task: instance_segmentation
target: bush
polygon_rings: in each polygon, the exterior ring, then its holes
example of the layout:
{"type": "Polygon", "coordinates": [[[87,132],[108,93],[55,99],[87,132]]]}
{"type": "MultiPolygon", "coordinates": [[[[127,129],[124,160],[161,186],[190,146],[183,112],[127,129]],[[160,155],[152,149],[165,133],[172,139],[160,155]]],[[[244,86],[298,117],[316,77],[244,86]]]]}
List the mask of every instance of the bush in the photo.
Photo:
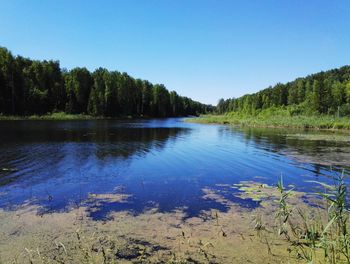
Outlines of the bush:
{"type": "Polygon", "coordinates": [[[343,117],[346,116],[350,116],[350,105],[349,103],[347,104],[342,105],[339,109],[339,115],[343,117]]]}

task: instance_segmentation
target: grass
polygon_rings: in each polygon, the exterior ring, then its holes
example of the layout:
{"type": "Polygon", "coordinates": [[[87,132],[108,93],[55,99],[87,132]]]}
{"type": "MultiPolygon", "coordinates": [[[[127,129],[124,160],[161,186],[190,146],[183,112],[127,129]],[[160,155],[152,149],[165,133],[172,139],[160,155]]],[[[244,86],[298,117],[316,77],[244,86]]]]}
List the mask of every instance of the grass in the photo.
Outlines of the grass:
{"type": "Polygon", "coordinates": [[[56,113],[52,113],[44,115],[40,115],[22,116],[15,116],[1,115],[0,113],[0,120],[49,120],[84,120],[95,119],[99,119],[102,117],[97,117],[89,115],[81,114],[69,114],[62,112],[54,112],[56,113]]]}
{"type": "Polygon", "coordinates": [[[254,115],[243,114],[235,112],[228,113],[224,115],[204,115],[197,118],[191,118],[186,120],[189,122],[208,124],[224,124],[245,126],[254,127],[289,127],[307,129],[339,129],[350,130],[350,117],[336,117],[328,115],[293,115],[288,112],[288,110],[283,110],[279,109],[275,111],[270,109],[268,110],[264,110],[254,115]]]}
{"type": "Polygon", "coordinates": [[[347,203],[347,187],[344,181],[344,172],[335,177],[333,186],[318,182],[314,182],[322,185],[325,189],[325,193],[318,193],[323,199],[325,206],[318,214],[307,213],[288,206],[287,200],[290,192],[285,190],[281,179],[277,185],[280,195],[276,217],[278,221],[278,235],[284,235],[290,244],[289,250],[298,258],[304,260],[308,263],[329,263],[333,264],[340,263],[350,263],[350,245],[349,220],[350,214],[347,203]]]}
{"type": "Polygon", "coordinates": [[[63,112],[53,112],[55,113],[50,113],[43,115],[18,116],[16,115],[4,115],[0,113],[0,121],[3,120],[11,121],[18,120],[87,120],[108,119],[131,119],[135,118],[146,119],[152,118],[153,117],[143,115],[141,116],[123,115],[119,115],[114,117],[102,116],[95,116],[84,114],[70,114],[63,112]]]}

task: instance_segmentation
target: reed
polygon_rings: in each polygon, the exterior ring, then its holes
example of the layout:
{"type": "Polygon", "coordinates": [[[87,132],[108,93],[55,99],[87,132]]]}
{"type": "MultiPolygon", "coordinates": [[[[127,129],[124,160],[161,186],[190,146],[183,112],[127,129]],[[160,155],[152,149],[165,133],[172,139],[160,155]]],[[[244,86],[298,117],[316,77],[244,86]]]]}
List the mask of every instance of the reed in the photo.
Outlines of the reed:
{"type": "Polygon", "coordinates": [[[319,182],[314,182],[326,188],[324,193],[318,193],[323,200],[324,207],[316,215],[297,209],[293,210],[288,204],[287,199],[291,190],[286,191],[283,185],[282,179],[278,182],[277,187],[280,193],[280,198],[278,204],[278,209],[276,216],[279,221],[278,235],[284,234],[290,244],[290,251],[295,253],[296,257],[305,260],[310,263],[317,261],[334,264],[339,263],[350,263],[350,245],[349,222],[349,213],[347,201],[347,188],[344,179],[344,172],[335,176],[333,185],[329,185],[319,182]],[[290,221],[292,217],[294,221],[290,221]]]}

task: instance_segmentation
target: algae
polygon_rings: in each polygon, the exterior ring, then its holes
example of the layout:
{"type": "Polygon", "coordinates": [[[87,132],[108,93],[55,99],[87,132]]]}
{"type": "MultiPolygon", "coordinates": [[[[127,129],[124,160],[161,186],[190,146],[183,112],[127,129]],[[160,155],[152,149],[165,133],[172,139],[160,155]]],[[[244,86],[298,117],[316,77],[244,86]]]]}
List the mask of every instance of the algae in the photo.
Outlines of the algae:
{"type": "MultiPolygon", "coordinates": [[[[242,197],[258,199],[263,207],[248,210],[222,196],[217,190],[207,188],[203,189],[203,200],[213,199],[225,204],[229,209],[224,212],[213,210],[207,210],[195,217],[187,218],[183,207],[168,213],[161,213],[155,207],[137,216],[127,211],[111,212],[109,220],[95,221],[90,218],[87,207],[70,208],[67,212],[55,212],[48,214],[39,215],[40,208],[29,204],[14,211],[0,210],[0,259],[5,263],[72,263],[249,263],[297,263],[298,260],[290,256],[287,250],[287,242],[275,235],[272,231],[275,225],[274,211],[277,194],[273,187],[261,183],[247,182],[241,182],[234,185],[227,185],[228,190],[235,188],[240,190],[233,193],[242,197]],[[264,232],[264,240],[255,230],[253,220],[257,215],[261,215],[261,225],[270,232],[264,232]],[[265,238],[268,242],[268,249],[266,243],[265,238]]],[[[89,198],[96,201],[105,200],[124,202],[128,199],[128,195],[115,193],[116,194],[91,194],[89,198]]],[[[308,208],[300,199],[301,193],[297,193],[291,198],[293,202],[308,208]]]]}

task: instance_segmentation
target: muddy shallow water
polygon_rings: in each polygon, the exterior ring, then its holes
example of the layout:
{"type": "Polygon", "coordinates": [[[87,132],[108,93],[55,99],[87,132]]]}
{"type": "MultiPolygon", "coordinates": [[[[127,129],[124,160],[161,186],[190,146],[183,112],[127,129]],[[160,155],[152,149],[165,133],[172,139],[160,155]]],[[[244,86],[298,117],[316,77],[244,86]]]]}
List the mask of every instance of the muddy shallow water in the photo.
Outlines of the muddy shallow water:
{"type": "MultiPolygon", "coordinates": [[[[109,219],[105,221],[95,221],[89,215],[87,208],[81,207],[72,209],[68,212],[56,213],[49,213],[42,215],[35,213],[38,208],[30,206],[24,206],[15,212],[7,211],[0,211],[1,218],[0,225],[2,239],[0,243],[1,257],[5,263],[293,263],[298,261],[290,256],[286,249],[287,245],[286,241],[274,235],[276,223],[274,215],[277,205],[275,201],[278,197],[278,193],[274,187],[259,183],[247,181],[232,185],[222,185],[226,190],[239,189],[235,196],[244,200],[252,199],[261,202],[261,207],[253,209],[244,208],[230,201],[214,189],[204,188],[202,199],[206,201],[214,201],[224,205],[229,209],[224,212],[216,210],[203,210],[198,216],[188,217],[185,212],[185,208],[179,208],[171,212],[164,213],[154,209],[145,210],[142,214],[135,215],[127,211],[110,213],[109,219]],[[264,230],[263,234],[259,234],[254,228],[254,219],[260,215],[264,230]]],[[[304,193],[294,192],[289,202],[293,206],[309,209],[302,201],[304,193]]],[[[105,195],[101,199],[107,198],[116,201],[122,201],[124,197],[105,195]]]]}
{"type": "Polygon", "coordinates": [[[294,202],[303,207],[308,194],[317,191],[319,186],[311,181],[332,182],[332,177],[342,171],[349,172],[350,150],[349,135],[340,133],[274,129],[244,129],[225,126],[190,124],[178,119],[155,119],[126,121],[114,120],[72,121],[0,121],[0,224],[0,262],[29,263],[31,257],[35,263],[49,262],[64,263],[77,263],[94,259],[95,263],[132,262],[152,262],[217,263],[246,262],[261,263],[272,262],[281,263],[287,254],[282,241],[276,241],[271,244],[274,256],[268,253],[265,245],[252,229],[252,219],[260,210],[272,228],[274,221],[273,217],[274,199],[270,189],[262,188],[266,196],[261,197],[249,187],[243,185],[259,183],[259,186],[273,186],[282,174],[286,186],[293,186],[299,195],[294,202]]]}

